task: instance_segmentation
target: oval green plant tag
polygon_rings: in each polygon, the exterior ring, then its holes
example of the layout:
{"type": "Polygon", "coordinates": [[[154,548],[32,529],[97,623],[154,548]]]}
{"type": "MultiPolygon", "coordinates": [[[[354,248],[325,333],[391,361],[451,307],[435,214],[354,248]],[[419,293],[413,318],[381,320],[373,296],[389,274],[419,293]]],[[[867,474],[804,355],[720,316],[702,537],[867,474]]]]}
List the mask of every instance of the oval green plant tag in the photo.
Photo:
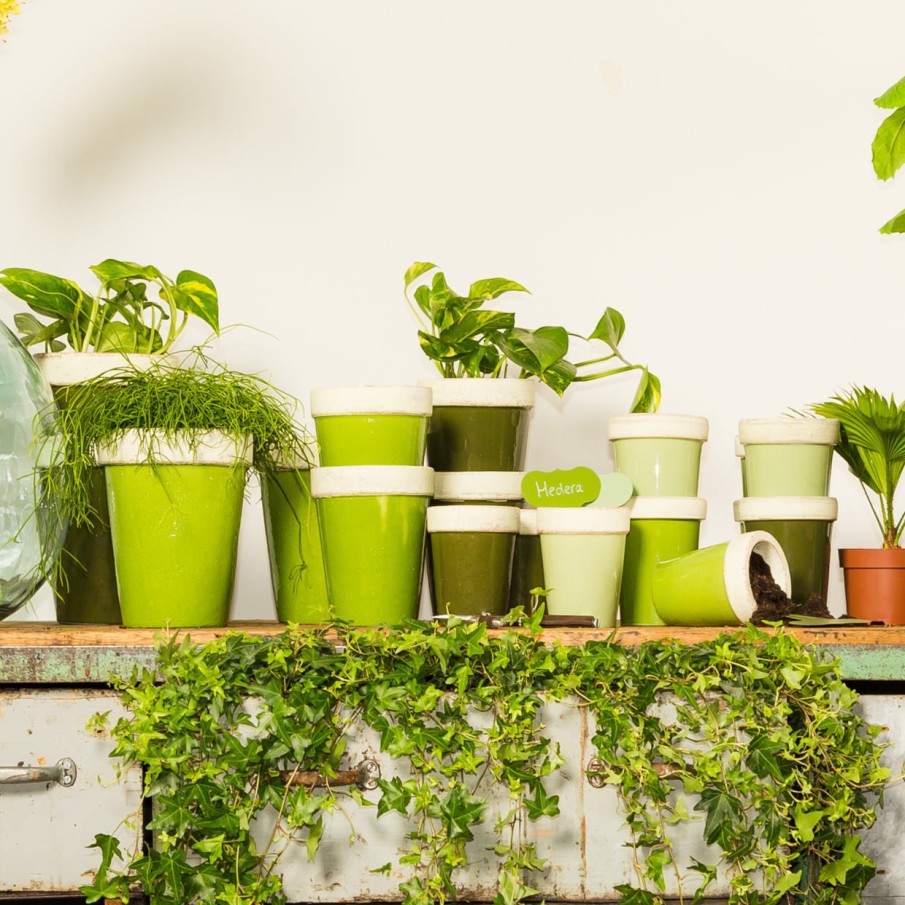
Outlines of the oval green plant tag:
{"type": "Polygon", "coordinates": [[[593,502],[599,496],[601,484],[599,476],[589,467],[580,466],[569,470],[539,471],[531,471],[525,474],[522,481],[522,493],[525,500],[536,507],[580,507],[593,502]]]}
{"type": "Polygon", "coordinates": [[[626,504],[631,498],[633,494],[633,486],[631,480],[624,474],[617,472],[613,472],[602,476],[600,480],[601,488],[594,506],[605,508],[617,508],[626,504]]]}

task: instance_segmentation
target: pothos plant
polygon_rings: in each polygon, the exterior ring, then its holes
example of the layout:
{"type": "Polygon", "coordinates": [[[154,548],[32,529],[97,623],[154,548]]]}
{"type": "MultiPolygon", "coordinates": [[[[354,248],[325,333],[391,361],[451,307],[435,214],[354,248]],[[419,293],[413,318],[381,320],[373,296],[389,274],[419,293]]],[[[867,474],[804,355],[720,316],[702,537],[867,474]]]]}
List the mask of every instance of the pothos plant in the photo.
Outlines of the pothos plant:
{"type": "MultiPolygon", "coordinates": [[[[587,710],[593,722],[594,760],[570,769],[571,781],[615,788],[624,816],[636,879],[617,888],[626,904],[660,905],[667,889],[683,903],[701,902],[722,876],[731,904],[854,903],[876,868],[860,847],[860,831],[874,821],[876,802],[886,780],[876,729],[855,714],[856,695],[841,682],[836,663],[814,653],[780,629],[771,634],[752,627],[696,645],[657,640],[629,650],[611,639],[573,647],[545,643],[539,629],[541,609],[520,628],[489,635],[486,625],[451,620],[443,628],[409,623],[394,631],[336,626],[255,638],[232,632],[201,647],[175,637],[160,643],[157,667],[115,683],[130,714],[111,725],[102,713],[92,721],[93,731],[112,734],[115,758],[144,767],[144,794],[153,800],[153,844],[125,852],[111,834],[95,838],[101,859],[93,881],[81,890],[90,904],[103,898],[127,901],[138,886],[157,904],[286,902],[279,864],[293,848],[316,860],[322,839],[362,844],[354,823],[361,808],[401,818],[407,828],[397,863],[373,864],[372,872],[392,874],[407,905],[440,905],[461,898],[460,879],[471,858],[490,857],[499,869],[494,905],[509,905],[537,895],[547,866],[527,831],[532,821],[559,817],[560,801],[548,786],[566,756],[544,727],[546,702],[587,710]],[[394,762],[393,775],[377,777],[373,794],[338,785],[343,755],[367,731],[394,762]],[[683,859],[673,838],[693,821],[711,847],[705,860],[683,859]],[[496,836],[482,853],[477,831],[481,824],[496,836]],[[505,803],[491,806],[490,786],[505,791],[505,803]]],[[[587,790],[586,807],[593,808],[593,790],[587,790]]]]}
{"type": "Polygon", "coordinates": [[[431,262],[414,262],[404,275],[404,295],[421,327],[418,333],[421,348],[444,377],[499,377],[507,375],[509,365],[514,366],[521,377],[534,376],[561,396],[571,383],[598,379],[633,371],[640,371],[640,380],[631,408],[631,412],[653,412],[658,408],[661,394],[660,381],[645,366],[629,362],[618,348],[625,329],[624,317],[615,309],[607,307],[594,329],[587,337],[571,334],[562,326],[544,326],[534,329],[517,327],[514,313],[485,309],[484,304],[511,292],[527,292],[527,288],[516,282],[502,277],[483,279],[472,283],[466,295],[460,295],[449,287],[444,273],[431,262]],[[576,363],[567,360],[571,336],[587,342],[602,341],[609,349],[608,354],[576,363]],[[432,278],[412,289],[416,283],[433,271],[432,278]]]}
{"type": "Polygon", "coordinates": [[[71,280],[35,270],[13,267],[0,271],[0,284],[28,305],[34,313],[18,312],[13,318],[23,341],[27,346],[43,344],[48,351],[61,351],[67,346],[77,352],[157,353],[167,351],[185,328],[189,314],[198,317],[216,333],[219,329],[218,295],[214,284],[208,277],[191,270],[181,270],[174,280],[153,266],[108,259],[90,268],[100,283],[95,293],[88,293],[71,280]],[[150,296],[151,286],[157,297],[150,296]]]}

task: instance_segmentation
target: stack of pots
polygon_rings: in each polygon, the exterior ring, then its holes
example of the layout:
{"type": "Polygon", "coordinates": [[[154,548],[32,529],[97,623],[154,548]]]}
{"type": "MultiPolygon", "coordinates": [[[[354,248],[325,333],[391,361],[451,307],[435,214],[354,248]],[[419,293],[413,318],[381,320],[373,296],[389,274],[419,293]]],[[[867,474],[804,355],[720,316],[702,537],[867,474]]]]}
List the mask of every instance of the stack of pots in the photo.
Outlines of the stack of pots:
{"type": "Polygon", "coordinates": [[[784,552],[790,570],[792,602],[801,606],[814,595],[827,602],[832,526],[837,517],[838,508],[837,499],[828,496],[833,452],[839,437],[839,422],[833,419],[782,418],[740,420],[736,449],[741,466],[743,497],[734,503],[734,515],[743,532],[765,531],[775,537],[784,552]]]}
{"type": "Polygon", "coordinates": [[[706,514],[706,501],[698,496],[701,450],[710,430],[707,419],[699,416],[641,413],[612,417],[609,422],[609,439],[613,445],[616,470],[630,478],[634,493],[629,505],[630,527],[625,542],[624,566],[619,604],[621,625],[651,625],[676,624],[689,607],[689,600],[681,595],[685,586],[680,578],[678,589],[672,576],[656,582],[662,600],[663,612],[655,599],[655,576],[661,563],[672,561],[682,562],[686,555],[698,550],[701,523],[706,514]]]}
{"type": "Polygon", "coordinates": [[[433,408],[427,441],[427,459],[435,474],[434,498],[427,512],[429,582],[434,611],[440,614],[503,616],[512,606],[530,606],[530,589],[544,585],[537,540],[536,511],[525,508],[521,488],[530,416],[534,405],[536,385],[532,380],[452,378],[421,381],[432,392],[433,408]]]}
{"type": "Polygon", "coordinates": [[[433,470],[423,465],[432,401],[430,388],[414,386],[360,386],[316,389],[312,391],[310,409],[315,425],[321,464],[310,471],[310,496],[314,500],[322,551],[326,593],[331,617],[358,625],[395,624],[418,615],[424,546],[426,509],[433,492],[433,470]]]}

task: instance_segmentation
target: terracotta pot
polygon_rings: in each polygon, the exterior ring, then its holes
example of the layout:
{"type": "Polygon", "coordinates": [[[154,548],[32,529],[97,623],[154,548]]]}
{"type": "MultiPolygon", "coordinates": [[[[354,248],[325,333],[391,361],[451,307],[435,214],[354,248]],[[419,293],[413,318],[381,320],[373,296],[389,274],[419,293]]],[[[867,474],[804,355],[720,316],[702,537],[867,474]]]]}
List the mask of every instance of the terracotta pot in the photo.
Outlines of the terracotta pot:
{"type": "Polygon", "coordinates": [[[840,563],[844,571],[844,580],[848,615],[859,618],[878,620],[891,625],[905,625],[905,549],[899,548],[839,549],[840,563]]]}

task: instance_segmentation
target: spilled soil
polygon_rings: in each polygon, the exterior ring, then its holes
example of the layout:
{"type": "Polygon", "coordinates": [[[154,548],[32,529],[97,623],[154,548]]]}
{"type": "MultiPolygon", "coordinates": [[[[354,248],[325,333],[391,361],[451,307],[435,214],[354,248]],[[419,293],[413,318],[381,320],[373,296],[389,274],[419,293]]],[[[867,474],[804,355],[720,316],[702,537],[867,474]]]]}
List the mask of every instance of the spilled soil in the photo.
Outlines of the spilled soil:
{"type": "Polygon", "coordinates": [[[783,621],[788,615],[801,614],[828,619],[834,618],[827,608],[826,603],[819,595],[812,595],[802,604],[795,604],[774,580],[769,566],[760,554],[752,553],[750,565],[750,577],[752,589],[757,605],[750,621],[755,624],[783,621]]]}

